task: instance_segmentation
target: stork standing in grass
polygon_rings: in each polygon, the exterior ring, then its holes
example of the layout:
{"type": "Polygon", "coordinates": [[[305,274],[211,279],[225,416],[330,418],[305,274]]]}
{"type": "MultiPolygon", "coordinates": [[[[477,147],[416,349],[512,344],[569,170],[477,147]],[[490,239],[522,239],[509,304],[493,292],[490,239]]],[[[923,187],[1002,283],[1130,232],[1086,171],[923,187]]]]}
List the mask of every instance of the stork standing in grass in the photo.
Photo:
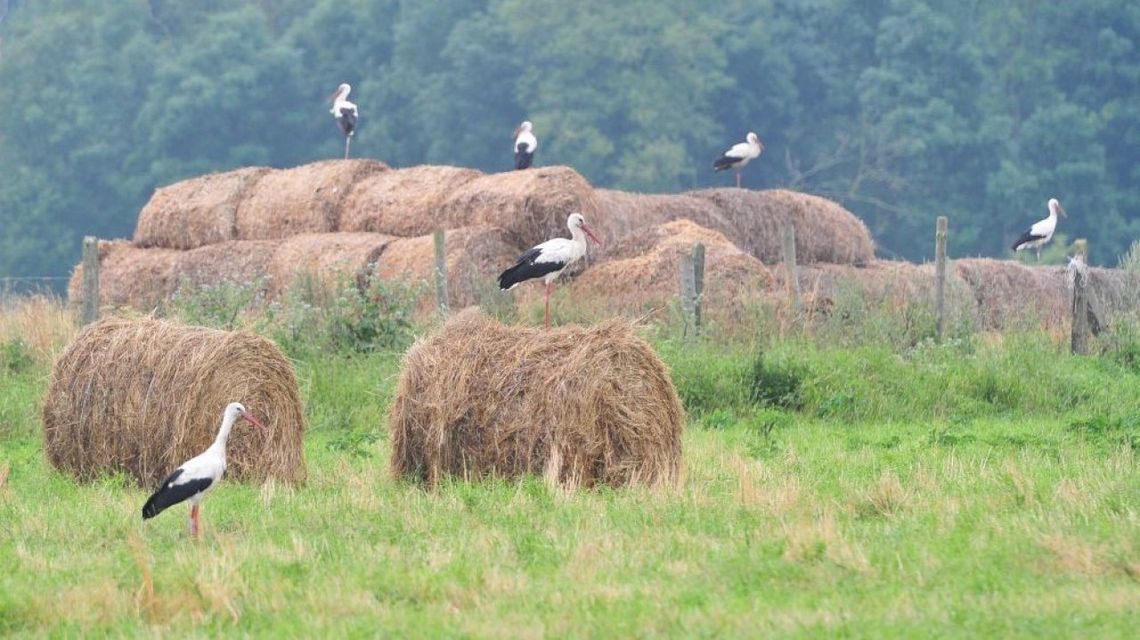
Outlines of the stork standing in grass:
{"type": "Polygon", "coordinates": [[[336,120],[338,126],[345,138],[345,159],[348,159],[350,142],[355,130],[358,116],[358,110],[355,104],[347,100],[352,86],[343,82],[329,98],[334,102],[330,111],[336,120]]]}
{"type": "Polygon", "coordinates": [[[760,156],[764,148],[756,133],[750,131],[746,137],[746,142],[735,144],[713,163],[716,172],[732,169],[736,170],[736,187],[741,188],[741,170],[752,160],[760,156]]]}
{"type": "Polygon", "coordinates": [[[1035,223],[1018,238],[1011,248],[1015,251],[1021,251],[1025,249],[1035,249],[1037,260],[1040,261],[1040,249],[1052,239],[1058,222],[1058,216],[1067,217],[1066,213],[1057,199],[1053,198],[1048,201],[1049,216],[1035,223]]]}
{"type": "Polygon", "coordinates": [[[548,329],[550,325],[549,302],[553,281],[569,266],[584,256],[587,250],[586,235],[600,246],[601,242],[586,223],[583,216],[576,212],[568,216],[567,224],[572,238],[557,238],[546,241],[528,250],[521,255],[515,265],[502,272],[499,277],[500,290],[508,290],[527,280],[543,277],[545,284],[545,305],[544,324],[548,329]]]}
{"type": "Polygon", "coordinates": [[[142,509],[143,520],[152,518],[171,506],[188,500],[191,506],[190,521],[190,536],[197,537],[199,533],[199,505],[205,493],[219,482],[226,468],[226,444],[235,421],[240,418],[260,428],[265,428],[241,403],[234,402],[226,406],[219,431],[213,444],[204,452],[181,465],[165,480],[147,501],[142,509]]]}
{"type": "Polygon", "coordinates": [[[533,161],[533,157],[538,145],[537,139],[532,130],[533,126],[530,121],[523,121],[514,132],[514,137],[515,169],[518,170],[530,168],[533,161]]]}

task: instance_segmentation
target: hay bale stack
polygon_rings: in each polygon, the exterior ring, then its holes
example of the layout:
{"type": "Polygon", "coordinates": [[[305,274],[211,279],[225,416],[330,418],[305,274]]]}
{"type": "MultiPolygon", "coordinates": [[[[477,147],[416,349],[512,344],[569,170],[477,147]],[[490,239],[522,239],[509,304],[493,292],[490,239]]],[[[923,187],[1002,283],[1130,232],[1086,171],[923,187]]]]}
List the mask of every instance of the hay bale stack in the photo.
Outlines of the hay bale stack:
{"type": "Polygon", "coordinates": [[[270,173],[263,176],[246,195],[236,212],[236,238],[244,240],[280,239],[303,233],[331,232],[339,230],[339,218],[342,205],[354,184],[370,175],[387,170],[387,166],[375,160],[355,159],[351,160],[328,160],[270,173]]]}
{"type": "Polygon", "coordinates": [[[712,202],[728,222],[728,228],[716,227],[745,250],[767,264],[782,262],[782,227],[791,223],[795,229],[797,261],[802,264],[825,263],[865,265],[874,259],[874,248],[870,233],[862,221],[835,202],[818,196],[780,189],[757,191],[727,188],[692,191],[689,195],[712,202]]]}
{"type": "Polygon", "coordinates": [[[145,318],[132,320],[110,319],[88,325],[56,360],[42,410],[46,455],[54,467],[85,482],[107,473],[123,470],[144,487],[153,487],[182,462],[203,451],[215,438],[225,405],[240,400],[268,427],[265,432],[235,426],[227,448],[228,477],[236,479],[274,479],[299,483],[305,476],[302,442],[304,419],[296,378],[288,361],[273,343],[253,334],[191,327],[167,321],[145,318]]]}
{"type": "Polygon", "coordinates": [[[407,237],[421,236],[430,233],[440,225],[438,210],[443,201],[457,188],[483,175],[478,170],[446,166],[423,165],[377,173],[362,180],[354,186],[342,208],[340,226],[341,231],[372,232],[407,237]]]}
{"type": "Polygon", "coordinates": [[[445,475],[474,478],[492,475],[511,478],[534,473],[566,487],[633,484],[675,486],[680,478],[683,409],[665,366],[626,321],[612,320],[593,327],[568,326],[549,330],[504,326],[471,309],[450,320],[437,335],[418,341],[407,353],[389,416],[393,473],[399,477],[422,479],[434,485],[445,475]]]}
{"type": "Polygon", "coordinates": [[[629,235],[640,234],[646,230],[676,220],[687,219],[703,227],[717,231],[731,239],[737,238],[736,228],[711,201],[684,194],[645,194],[598,188],[595,192],[600,212],[596,221],[587,220],[601,235],[607,246],[629,235]]]}
{"type": "MultiPolygon", "coordinates": [[[[128,307],[143,310],[148,310],[160,305],[168,298],[176,285],[174,278],[175,268],[182,253],[178,250],[157,248],[143,249],[137,248],[125,240],[101,241],[99,243],[100,267],[99,272],[99,306],[128,307]]],[[[83,302],[83,269],[81,264],[76,266],[69,281],[68,291],[69,303],[80,306],[83,302]]]]}
{"type": "Polygon", "coordinates": [[[968,284],[976,301],[976,313],[979,326],[986,329],[1021,328],[1035,327],[1042,324],[1054,328],[1064,326],[1071,314],[1070,308],[1071,302],[1064,269],[1059,267],[1030,267],[1017,262],[984,258],[953,260],[952,265],[958,276],[968,284]]]}
{"type": "MultiPolygon", "coordinates": [[[[446,230],[445,237],[446,263],[449,303],[453,309],[481,303],[482,296],[498,294],[496,276],[517,259],[519,251],[505,241],[500,228],[482,225],[446,230]]],[[[418,306],[421,313],[434,309],[434,240],[432,234],[419,237],[393,240],[378,258],[375,268],[376,275],[385,280],[403,280],[426,284],[418,306]]]]}
{"type": "Polygon", "coordinates": [[[593,189],[581,175],[568,167],[552,166],[535,169],[486,175],[470,181],[453,190],[440,206],[437,226],[449,229],[475,225],[487,225],[502,228],[506,242],[519,249],[531,246],[557,235],[568,235],[566,223],[569,213],[580,211],[590,223],[596,218],[597,204],[593,189]]]}
{"type": "Polygon", "coordinates": [[[248,167],[231,171],[210,174],[178,182],[158,189],[141,211],[134,236],[134,243],[140,247],[158,247],[176,249],[188,249],[236,239],[236,212],[241,201],[256,182],[272,170],[265,167],[248,167]]]}
{"type": "Polygon", "coordinates": [[[607,247],[600,257],[604,261],[592,266],[575,279],[572,286],[574,298],[604,297],[609,305],[624,310],[641,310],[647,305],[658,305],[678,297],[680,290],[680,267],[682,256],[691,253],[693,246],[699,242],[705,245],[706,253],[704,298],[708,301],[705,308],[714,309],[736,305],[747,298],[756,296],[771,283],[772,277],[767,268],[753,257],[742,251],[720,232],[708,229],[688,220],[678,220],[655,226],[629,236],[612,246],[607,247]]]}
{"type": "Polygon", "coordinates": [[[394,239],[392,236],[370,233],[343,233],[302,234],[282,241],[273,256],[268,268],[272,293],[278,294],[295,285],[298,278],[309,278],[316,284],[332,290],[345,279],[361,284],[370,272],[380,256],[394,239]]]}
{"type": "Polygon", "coordinates": [[[222,284],[245,285],[257,285],[264,290],[270,265],[278,245],[279,241],[229,241],[182,252],[178,255],[171,276],[173,290],[197,289],[222,284]]]}

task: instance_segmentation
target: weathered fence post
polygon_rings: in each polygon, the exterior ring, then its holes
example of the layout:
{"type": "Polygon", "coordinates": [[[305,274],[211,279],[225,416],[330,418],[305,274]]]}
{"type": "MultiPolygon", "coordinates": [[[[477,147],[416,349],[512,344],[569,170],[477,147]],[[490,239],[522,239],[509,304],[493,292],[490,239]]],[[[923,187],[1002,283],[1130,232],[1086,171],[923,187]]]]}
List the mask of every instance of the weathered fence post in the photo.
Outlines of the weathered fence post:
{"type": "Polygon", "coordinates": [[[83,300],[81,318],[83,324],[89,324],[99,319],[99,253],[98,238],[91,236],[85,236],[82,243],[83,289],[83,300]]]}
{"type": "Polygon", "coordinates": [[[705,247],[702,243],[698,243],[693,247],[691,255],[694,286],[693,291],[694,295],[693,302],[693,316],[694,330],[695,334],[700,335],[702,324],[703,291],[704,283],[705,259],[705,247]]]}
{"type": "Polygon", "coordinates": [[[795,237],[795,229],[793,225],[789,224],[783,227],[783,256],[793,312],[798,315],[800,311],[800,292],[796,260],[795,237]]]}
{"type": "Polygon", "coordinates": [[[1086,239],[1077,239],[1074,243],[1074,249],[1075,255],[1070,264],[1070,276],[1073,290],[1072,307],[1071,340],[1071,353],[1085,355],[1089,352],[1089,308],[1087,262],[1088,248],[1086,239]]]}
{"type": "Polygon", "coordinates": [[[945,320],[945,288],[946,282],[947,258],[948,218],[944,216],[939,216],[936,221],[935,254],[935,301],[936,323],[936,340],[941,342],[944,334],[945,320]]]}
{"type": "Polygon", "coordinates": [[[699,335],[702,320],[701,313],[705,259],[705,248],[703,244],[697,242],[690,253],[682,255],[680,265],[682,310],[684,318],[684,336],[689,339],[699,335]]]}
{"type": "Polygon", "coordinates": [[[434,270],[435,288],[438,310],[441,316],[447,316],[448,310],[447,274],[445,244],[445,231],[441,229],[436,229],[433,234],[434,248],[434,270]]]}

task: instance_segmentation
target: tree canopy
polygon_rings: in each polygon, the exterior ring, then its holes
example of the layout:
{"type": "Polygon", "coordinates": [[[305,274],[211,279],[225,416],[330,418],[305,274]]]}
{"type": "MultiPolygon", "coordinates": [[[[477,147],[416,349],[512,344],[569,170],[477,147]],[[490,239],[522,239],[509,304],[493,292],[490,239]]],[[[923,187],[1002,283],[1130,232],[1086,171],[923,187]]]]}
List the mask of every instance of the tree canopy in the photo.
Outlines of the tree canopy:
{"type": "Polygon", "coordinates": [[[1032,0],[731,0],[721,3],[669,0],[559,2],[554,0],[263,0],[144,1],[8,0],[0,28],[0,275],[65,275],[76,260],[82,235],[128,236],[140,209],[157,186],[195,175],[247,165],[289,166],[339,155],[343,146],[323,98],[341,82],[350,82],[361,114],[352,152],[398,166],[443,162],[497,172],[511,167],[510,132],[523,118],[533,121],[540,143],[537,164],[570,164],[597,186],[656,192],[731,185],[731,178],[712,173],[711,161],[753,129],[765,142],[765,153],[744,172],[747,188],[789,187],[835,198],[869,223],[883,257],[930,258],[935,216],[951,217],[951,254],[1007,255],[1009,241],[1046,213],[1045,201],[1057,196],[1071,215],[1061,225],[1067,237],[1089,237],[1094,261],[1112,264],[1140,234],[1140,4],[1119,0],[1043,3],[1032,0]]]}

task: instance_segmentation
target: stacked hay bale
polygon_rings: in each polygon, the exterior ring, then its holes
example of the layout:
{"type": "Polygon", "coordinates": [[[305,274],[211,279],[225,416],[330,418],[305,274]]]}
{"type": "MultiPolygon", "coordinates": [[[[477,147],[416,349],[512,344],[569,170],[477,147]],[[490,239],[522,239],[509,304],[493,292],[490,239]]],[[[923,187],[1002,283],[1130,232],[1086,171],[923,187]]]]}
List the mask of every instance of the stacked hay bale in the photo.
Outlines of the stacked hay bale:
{"type": "Polygon", "coordinates": [[[278,296],[297,284],[297,279],[308,279],[303,285],[334,289],[345,281],[363,285],[380,256],[396,238],[384,234],[339,232],[335,233],[317,233],[297,235],[282,241],[274,253],[267,269],[272,293],[278,296]]]}
{"type": "Polygon", "coordinates": [[[252,187],[264,176],[273,170],[265,167],[249,167],[231,171],[211,174],[178,182],[158,189],[141,211],[134,236],[134,244],[141,248],[157,247],[184,250],[237,239],[236,220],[238,207],[252,187]]]}
{"type": "MultiPolygon", "coordinates": [[[[127,307],[143,310],[149,310],[160,305],[173,293],[175,286],[173,276],[176,264],[182,252],[172,249],[138,249],[125,240],[105,241],[100,240],[98,247],[100,266],[99,296],[100,306],[127,307]]],[[[83,268],[81,264],[73,270],[68,286],[69,301],[74,305],[82,305],[84,301],[83,278],[83,268]]]]}
{"type": "Polygon", "coordinates": [[[142,486],[153,487],[179,464],[206,449],[215,437],[224,407],[235,400],[244,403],[267,427],[266,432],[234,429],[227,452],[229,478],[301,482],[305,476],[302,442],[304,419],[296,378],[289,362],[272,342],[253,334],[206,329],[146,318],[136,320],[111,319],[92,324],[80,332],[56,360],[43,406],[44,446],[50,464],[84,482],[115,471],[126,472],[142,486]]]}
{"type": "Polygon", "coordinates": [[[407,353],[389,416],[393,474],[434,484],[445,476],[465,477],[539,475],[562,486],[628,485],[675,486],[680,480],[683,409],[665,366],[626,321],[614,320],[589,328],[570,326],[547,331],[500,325],[472,309],[453,318],[435,335],[417,342],[407,353]]]}
{"type": "Polygon", "coordinates": [[[452,191],[484,174],[476,170],[449,166],[423,165],[377,173],[366,177],[354,186],[343,206],[340,218],[340,229],[344,231],[380,233],[403,237],[414,237],[429,234],[443,225],[439,215],[440,206],[452,191]]]}

